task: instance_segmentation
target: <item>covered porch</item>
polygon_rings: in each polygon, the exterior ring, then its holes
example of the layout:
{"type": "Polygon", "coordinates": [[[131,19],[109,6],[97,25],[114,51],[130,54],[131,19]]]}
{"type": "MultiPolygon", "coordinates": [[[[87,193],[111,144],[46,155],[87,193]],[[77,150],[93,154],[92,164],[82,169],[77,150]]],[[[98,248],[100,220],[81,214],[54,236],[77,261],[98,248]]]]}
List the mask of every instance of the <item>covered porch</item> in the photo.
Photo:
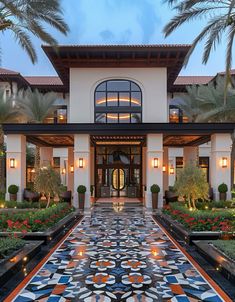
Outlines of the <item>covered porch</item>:
{"type": "Polygon", "coordinates": [[[12,184],[19,186],[18,200],[23,201],[23,191],[26,187],[26,142],[32,143],[40,147],[40,165],[44,166],[49,164],[53,165],[53,149],[67,149],[67,155],[64,159],[64,168],[60,167],[62,181],[73,194],[72,204],[78,208],[78,198],[77,189],[78,185],[84,185],[87,189],[85,203],[86,208],[91,207],[91,202],[99,198],[138,198],[143,201],[147,208],[151,208],[152,204],[150,188],[152,184],[158,184],[161,190],[159,196],[159,207],[162,207],[164,194],[168,187],[173,185],[177,176],[177,170],[176,153],[183,160],[182,165],[195,161],[199,162],[198,153],[198,146],[208,143],[207,148],[210,154],[207,169],[209,185],[213,188],[215,201],[219,199],[218,185],[225,182],[231,189],[233,181],[231,174],[231,148],[232,144],[231,135],[234,130],[234,124],[173,124],[161,123],[147,124],[143,123],[138,125],[126,124],[109,124],[105,125],[99,124],[12,124],[4,125],[4,131],[7,136],[7,187],[12,184]]]}

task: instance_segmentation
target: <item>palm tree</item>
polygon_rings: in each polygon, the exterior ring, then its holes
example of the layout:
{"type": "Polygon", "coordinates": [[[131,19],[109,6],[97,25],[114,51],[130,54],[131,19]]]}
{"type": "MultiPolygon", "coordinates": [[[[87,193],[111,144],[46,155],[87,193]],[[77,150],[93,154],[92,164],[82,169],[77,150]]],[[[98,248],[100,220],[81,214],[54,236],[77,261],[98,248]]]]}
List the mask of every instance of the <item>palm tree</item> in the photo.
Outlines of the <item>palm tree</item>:
{"type": "MultiPolygon", "coordinates": [[[[181,100],[177,100],[175,104],[181,109],[191,122],[235,122],[235,90],[232,85],[227,88],[227,102],[228,103],[224,104],[224,88],[226,85],[226,81],[224,77],[221,76],[217,77],[216,82],[212,82],[207,85],[202,85],[187,87],[188,94],[182,96],[181,100]],[[194,119],[191,119],[193,115],[194,119]]],[[[234,167],[233,163],[235,162],[235,130],[231,137],[232,141],[231,160],[231,183],[234,184],[234,167]]]]}
{"type": "MultiPolygon", "coordinates": [[[[205,43],[203,55],[203,64],[207,63],[211,53],[221,42],[222,38],[226,37],[226,87],[230,79],[230,72],[232,64],[232,54],[235,32],[235,0],[224,0],[226,1],[216,0],[211,1],[205,0],[163,0],[172,6],[176,11],[176,15],[164,28],[164,32],[166,37],[168,36],[183,24],[191,21],[204,19],[208,20],[207,24],[193,42],[190,50],[185,60],[185,65],[187,64],[189,59],[195,48],[199,43],[205,40],[205,43]]],[[[224,99],[224,103],[226,103],[226,96],[224,99]]]]}
{"type": "Polygon", "coordinates": [[[57,43],[56,39],[49,33],[45,30],[44,25],[49,25],[57,30],[63,34],[67,34],[68,30],[68,26],[63,20],[62,16],[62,12],[59,0],[11,0],[0,0],[0,31],[5,32],[3,31],[9,30],[14,33],[15,38],[23,49],[27,52],[32,62],[35,63],[37,60],[37,56],[36,51],[33,44],[31,40],[30,33],[34,35],[40,39],[45,43],[52,45],[56,45],[57,43]]]}
{"type": "Polygon", "coordinates": [[[12,101],[10,97],[5,96],[5,92],[2,88],[0,91],[0,190],[4,190],[5,186],[5,152],[4,137],[4,133],[2,127],[3,124],[8,123],[17,122],[19,118],[19,114],[17,109],[15,109],[12,103],[12,101]]]}
{"type": "MultiPolygon", "coordinates": [[[[29,87],[26,91],[22,90],[18,92],[18,94],[16,98],[16,102],[20,108],[21,113],[26,117],[28,123],[43,123],[48,116],[55,110],[54,106],[53,106],[57,98],[57,97],[56,93],[51,92],[44,94],[40,93],[37,89],[33,92],[29,87]]],[[[40,164],[40,151],[39,146],[36,146],[35,157],[35,168],[38,168],[40,164]]]]}

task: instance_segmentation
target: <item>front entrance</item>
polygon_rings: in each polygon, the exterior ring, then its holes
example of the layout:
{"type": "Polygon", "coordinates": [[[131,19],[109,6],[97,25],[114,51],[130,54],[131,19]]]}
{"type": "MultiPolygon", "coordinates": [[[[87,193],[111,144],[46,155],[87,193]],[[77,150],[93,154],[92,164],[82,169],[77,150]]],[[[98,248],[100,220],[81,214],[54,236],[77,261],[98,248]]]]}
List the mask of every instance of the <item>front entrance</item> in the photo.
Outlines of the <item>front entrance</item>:
{"type": "Polygon", "coordinates": [[[100,146],[96,148],[96,197],[101,198],[117,197],[121,197],[138,198],[142,196],[142,173],[141,158],[142,148],[140,147],[118,146],[100,147],[100,146]]]}
{"type": "Polygon", "coordinates": [[[121,197],[123,194],[126,195],[126,190],[128,177],[128,169],[122,169],[116,168],[112,170],[111,174],[112,180],[111,178],[113,192],[113,196],[121,197]]]}

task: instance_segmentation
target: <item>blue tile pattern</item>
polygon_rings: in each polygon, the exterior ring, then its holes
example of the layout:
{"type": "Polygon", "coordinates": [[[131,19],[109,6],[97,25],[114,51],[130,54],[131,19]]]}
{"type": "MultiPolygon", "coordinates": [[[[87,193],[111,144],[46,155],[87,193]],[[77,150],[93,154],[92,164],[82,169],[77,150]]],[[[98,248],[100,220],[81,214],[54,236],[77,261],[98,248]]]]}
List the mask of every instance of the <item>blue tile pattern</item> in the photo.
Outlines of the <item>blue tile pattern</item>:
{"type": "Polygon", "coordinates": [[[189,302],[203,301],[212,302],[219,302],[223,301],[181,252],[152,219],[151,213],[147,213],[143,208],[138,207],[134,208],[128,207],[124,208],[122,212],[116,212],[110,207],[95,207],[91,213],[87,213],[82,221],[55,252],[15,299],[16,302],[40,301],[59,302],[71,301],[100,302],[125,301],[130,302],[152,302],[156,301],[189,302]]]}

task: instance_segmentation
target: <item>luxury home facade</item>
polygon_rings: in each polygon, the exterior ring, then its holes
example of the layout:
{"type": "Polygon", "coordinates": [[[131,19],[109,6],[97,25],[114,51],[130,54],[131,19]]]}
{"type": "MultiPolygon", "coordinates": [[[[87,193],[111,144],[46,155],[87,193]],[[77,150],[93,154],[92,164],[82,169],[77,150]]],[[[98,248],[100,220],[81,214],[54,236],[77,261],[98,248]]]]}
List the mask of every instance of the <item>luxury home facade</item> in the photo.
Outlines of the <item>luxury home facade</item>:
{"type": "Polygon", "coordinates": [[[137,198],[142,199],[147,207],[152,207],[150,185],[157,184],[161,187],[159,207],[163,205],[164,191],[174,184],[178,172],[185,164],[199,159],[199,164],[205,172],[205,176],[213,190],[215,199],[218,199],[218,185],[225,182],[230,188],[233,181],[231,174],[231,134],[234,130],[234,124],[228,123],[203,124],[197,123],[188,123],[187,117],[176,107],[175,100],[185,93],[187,85],[208,83],[216,77],[179,77],[183,62],[190,48],[190,45],[134,45],[124,46],[60,46],[56,49],[48,46],[42,47],[60,77],[23,77],[18,73],[2,69],[0,73],[1,87],[9,94],[16,94],[18,89],[30,87],[38,89],[43,92],[54,91],[59,95],[55,106],[54,114],[47,119],[44,124],[4,124],[7,148],[7,160],[6,169],[7,187],[13,183],[19,186],[18,200],[22,200],[22,193],[28,182],[33,181],[33,167],[26,166],[26,144],[29,143],[40,146],[40,158],[42,166],[51,163],[60,171],[62,180],[73,193],[73,205],[78,206],[76,190],[79,184],[87,187],[85,206],[89,208],[91,192],[94,198],[137,198]]]}

